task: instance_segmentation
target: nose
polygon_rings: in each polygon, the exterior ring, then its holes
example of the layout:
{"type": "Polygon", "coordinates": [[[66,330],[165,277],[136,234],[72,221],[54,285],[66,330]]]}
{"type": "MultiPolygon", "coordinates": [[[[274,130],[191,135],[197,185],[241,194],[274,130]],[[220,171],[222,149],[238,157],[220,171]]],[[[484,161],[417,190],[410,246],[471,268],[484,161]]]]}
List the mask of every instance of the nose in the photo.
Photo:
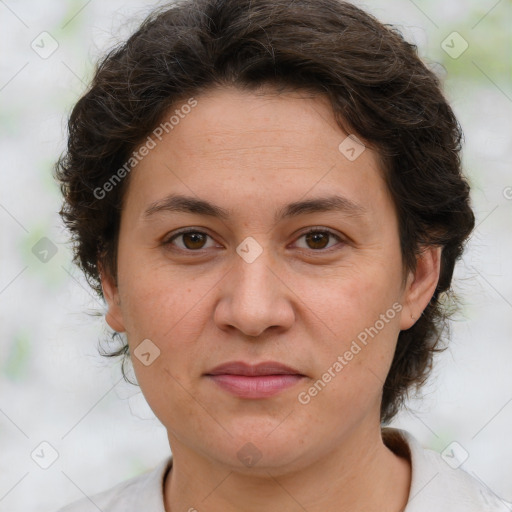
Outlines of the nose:
{"type": "Polygon", "coordinates": [[[222,330],[237,329],[246,336],[255,337],[260,336],[267,330],[285,331],[291,327],[295,319],[293,292],[280,274],[268,251],[264,250],[255,261],[249,262],[237,256],[234,266],[225,278],[219,283],[221,296],[216,306],[214,320],[217,326],[222,330]]]}

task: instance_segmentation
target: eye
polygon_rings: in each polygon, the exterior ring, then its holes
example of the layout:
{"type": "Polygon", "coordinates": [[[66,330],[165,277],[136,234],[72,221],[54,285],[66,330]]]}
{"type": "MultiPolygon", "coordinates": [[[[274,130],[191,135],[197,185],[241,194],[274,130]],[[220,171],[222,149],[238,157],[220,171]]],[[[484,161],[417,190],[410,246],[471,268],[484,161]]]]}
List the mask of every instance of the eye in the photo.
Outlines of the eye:
{"type": "MultiPolygon", "coordinates": [[[[191,252],[197,252],[203,249],[209,248],[206,244],[209,238],[213,240],[208,234],[193,228],[191,228],[175,233],[164,241],[163,245],[175,245],[179,250],[191,252]],[[177,239],[182,243],[174,243],[177,239]]],[[[333,247],[334,244],[329,245],[329,239],[343,243],[343,239],[338,235],[329,230],[317,228],[313,228],[300,236],[297,240],[304,239],[307,245],[299,248],[312,250],[317,252],[327,250],[333,247]]]]}
{"type": "Polygon", "coordinates": [[[205,244],[208,238],[212,238],[207,234],[203,232],[193,229],[188,229],[176,233],[163,242],[163,245],[177,245],[179,249],[186,251],[197,251],[202,249],[209,248],[205,244]],[[181,239],[181,244],[176,244],[172,243],[177,239],[181,239]]]}
{"type": "Polygon", "coordinates": [[[301,235],[298,239],[299,240],[303,238],[306,242],[307,246],[300,248],[311,249],[315,251],[319,251],[332,248],[333,245],[329,246],[329,238],[334,238],[339,242],[343,242],[342,238],[329,230],[314,228],[305,233],[301,235]]]}

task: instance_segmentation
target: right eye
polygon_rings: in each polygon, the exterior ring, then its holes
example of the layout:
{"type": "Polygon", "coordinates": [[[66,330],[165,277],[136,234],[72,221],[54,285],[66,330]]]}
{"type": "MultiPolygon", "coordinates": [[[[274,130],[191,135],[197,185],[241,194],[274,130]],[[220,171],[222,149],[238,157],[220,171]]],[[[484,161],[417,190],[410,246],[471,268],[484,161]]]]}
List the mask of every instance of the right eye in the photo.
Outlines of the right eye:
{"type": "Polygon", "coordinates": [[[207,234],[199,230],[190,228],[188,229],[179,231],[166,238],[166,239],[162,244],[166,246],[171,245],[177,246],[179,250],[190,252],[195,252],[207,248],[205,244],[208,238],[212,238],[207,234]],[[175,240],[179,240],[180,243],[175,243],[175,240]]]}

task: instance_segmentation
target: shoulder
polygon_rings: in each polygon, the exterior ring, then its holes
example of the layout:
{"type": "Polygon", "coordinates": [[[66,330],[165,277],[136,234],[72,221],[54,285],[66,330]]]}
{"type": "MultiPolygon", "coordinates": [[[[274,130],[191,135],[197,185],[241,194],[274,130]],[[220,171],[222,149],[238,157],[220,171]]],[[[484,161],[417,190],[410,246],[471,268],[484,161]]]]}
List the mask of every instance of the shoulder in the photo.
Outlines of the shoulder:
{"type": "Polygon", "coordinates": [[[415,437],[403,430],[387,428],[383,430],[383,437],[389,448],[397,453],[406,449],[409,453],[412,470],[412,478],[409,498],[405,512],[426,512],[431,510],[457,512],[479,512],[483,511],[492,512],[510,512],[511,510],[506,503],[476,479],[459,467],[455,464],[448,464],[439,453],[423,447],[415,437]]]}
{"type": "Polygon", "coordinates": [[[172,464],[172,456],[163,461],[151,471],[122,482],[107,490],[89,497],[82,498],[58,510],[57,512],[96,512],[100,510],[104,512],[132,512],[143,510],[147,512],[165,512],[164,506],[163,487],[165,476],[172,464]]]}

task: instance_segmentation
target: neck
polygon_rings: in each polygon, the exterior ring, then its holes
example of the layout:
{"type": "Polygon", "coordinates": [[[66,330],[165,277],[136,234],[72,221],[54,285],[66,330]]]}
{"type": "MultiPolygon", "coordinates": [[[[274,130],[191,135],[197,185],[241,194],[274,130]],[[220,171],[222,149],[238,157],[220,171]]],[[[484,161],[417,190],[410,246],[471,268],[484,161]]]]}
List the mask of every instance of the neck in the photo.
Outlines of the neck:
{"type": "Polygon", "coordinates": [[[170,439],[173,456],[173,465],[165,483],[165,498],[166,512],[185,511],[213,512],[220,510],[227,512],[270,510],[269,503],[275,511],[290,512],[302,509],[311,512],[344,512],[365,511],[398,512],[404,509],[408,499],[411,477],[411,470],[409,461],[396,455],[385,446],[379,428],[368,434],[358,429],[346,437],[336,449],[319,456],[312,462],[301,465],[298,461],[295,468],[261,468],[255,472],[256,467],[243,471],[205,457],[174,439],[170,439]]]}

